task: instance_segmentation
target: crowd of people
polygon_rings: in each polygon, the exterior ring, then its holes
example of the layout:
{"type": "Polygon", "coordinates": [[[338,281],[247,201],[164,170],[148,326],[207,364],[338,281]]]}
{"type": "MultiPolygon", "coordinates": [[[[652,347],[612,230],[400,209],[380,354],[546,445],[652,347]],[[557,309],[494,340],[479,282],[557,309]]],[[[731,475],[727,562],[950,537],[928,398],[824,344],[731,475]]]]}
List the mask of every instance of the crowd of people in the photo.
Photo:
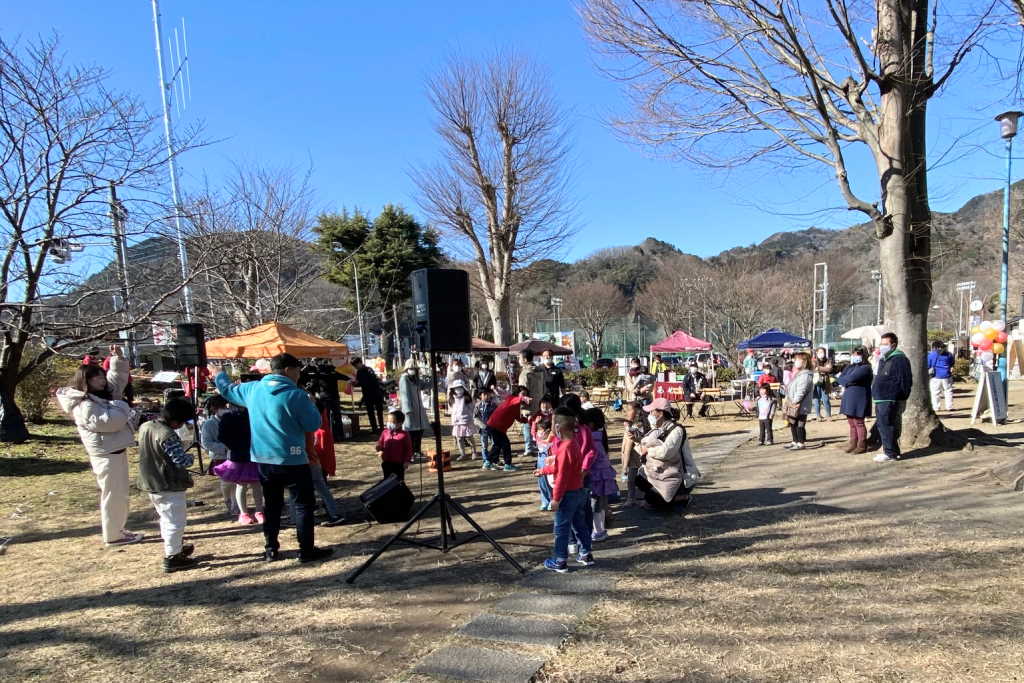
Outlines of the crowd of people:
{"type": "MultiPolygon", "coordinates": [[[[147,493],[160,519],[165,572],[194,567],[193,546],[182,541],[186,522],[186,492],[192,485],[192,424],[199,418],[199,448],[210,458],[209,472],[219,477],[224,510],[241,524],[262,526],[265,561],[281,559],[279,534],[283,524],[295,525],[301,563],[322,560],[332,552],[315,544],[317,496],[328,514],[324,526],[345,521],[325,479],[336,471],[329,391],[312,382],[299,360],[287,353],[270,358],[269,373],[233,382],[220,366],[208,368],[217,393],[208,398],[199,417],[191,400],[183,396],[169,396],[156,417],[142,424],[123,394],[130,381],[128,363],[116,345],[102,365],[92,358],[78,367],[72,385],[56,392],[59,404],[74,419],[100,488],[102,538],[110,546],[139,542],[143,535],[127,529],[129,481],[127,447],[139,444],[139,489],[147,493]]],[[[655,376],[668,368],[648,369],[640,359],[632,359],[625,378],[626,400],[612,422],[621,424],[620,472],[615,471],[609,453],[609,418],[582,393],[571,392],[550,351],[536,359],[526,350],[517,358],[516,383],[506,388],[486,360],[467,368],[459,357],[423,373],[415,358],[406,362],[391,406],[381,379],[358,359],[352,361],[383,476],[403,479],[410,464],[423,459],[423,436],[431,426],[428,392],[434,375],[443,386],[444,402],[458,461],[480,459],[482,470],[517,471],[509,432],[519,424],[524,451],[536,477],[540,510],[554,512],[555,550],[544,566],[564,572],[572,554],[583,567],[593,563],[592,544],[605,540],[613,502],[662,510],[685,503],[700,476],[680,414],[666,398],[651,396],[655,376]]],[[[833,385],[842,389],[839,411],[848,421],[847,453],[865,453],[872,440],[864,420],[874,415],[879,463],[900,459],[901,414],[912,384],[910,362],[899,348],[896,334],[883,334],[875,360],[865,347],[855,348],[848,364],[839,370],[826,349],[788,353],[784,366],[775,358],[743,360],[744,371],[756,379],[760,445],[774,444],[774,418],[781,412],[790,431],[790,450],[806,448],[808,416],[831,417],[833,385]]],[[[934,408],[951,408],[952,356],[938,343],[927,358],[934,408]]],[[[707,379],[698,367],[690,366],[682,381],[687,417],[703,400],[707,379]]]]}

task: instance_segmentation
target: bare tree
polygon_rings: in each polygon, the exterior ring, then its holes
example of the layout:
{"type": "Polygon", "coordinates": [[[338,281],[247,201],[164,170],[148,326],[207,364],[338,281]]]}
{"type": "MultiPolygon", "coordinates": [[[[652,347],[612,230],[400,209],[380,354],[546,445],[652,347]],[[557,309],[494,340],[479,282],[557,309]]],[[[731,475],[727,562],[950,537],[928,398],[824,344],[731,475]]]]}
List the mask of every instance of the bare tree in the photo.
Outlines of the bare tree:
{"type": "Polygon", "coordinates": [[[322,262],[312,251],[310,243],[314,221],[308,178],[287,170],[237,167],[221,193],[209,190],[192,201],[188,212],[190,252],[219,255],[218,264],[207,272],[197,288],[197,316],[214,334],[228,334],[274,320],[284,321],[294,312],[311,283],[323,273],[322,262]]]}
{"type": "MultiPolygon", "coordinates": [[[[0,286],[0,441],[21,441],[29,437],[13,397],[17,384],[55,353],[89,342],[110,338],[150,317],[181,289],[183,282],[176,280],[137,310],[127,312],[108,303],[123,290],[115,283],[90,282],[70,264],[71,249],[110,244],[110,186],[119,187],[137,230],[156,232],[164,212],[151,198],[161,178],[160,167],[165,161],[159,139],[152,135],[154,123],[136,99],[107,90],[103,69],[65,66],[55,38],[22,44],[0,41],[0,286]],[[103,300],[105,306],[91,310],[93,303],[103,300]]],[[[189,146],[188,135],[179,142],[182,150],[189,146]]]]}
{"type": "Polygon", "coordinates": [[[582,328],[594,359],[601,358],[605,331],[611,322],[622,317],[629,310],[629,303],[617,286],[598,280],[590,280],[567,287],[563,297],[563,309],[568,317],[573,318],[577,326],[582,328]]]}
{"type": "Polygon", "coordinates": [[[566,148],[562,116],[552,96],[550,87],[537,68],[514,56],[498,56],[485,63],[453,60],[428,85],[431,102],[437,115],[437,130],[444,146],[444,163],[414,172],[422,207],[440,227],[456,238],[446,245],[472,261],[487,308],[496,343],[510,344],[510,300],[513,268],[555,251],[570,232],[569,219],[570,207],[565,195],[566,148]]]}
{"type": "Polygon", "coordinates": [[[909,446],[927,445],[942,427],[930,406],[924,360],[927,345],[926,324],[931,292],[931,213],[928,202],[926,159],[926,106],[968,55],[1004,18],[995,17],[997,2],[984,3],[971,15],[962,6],[941,21],[927,0],[878,0],[874,4],[852,0],[826,0],[817,13],[792,0],[668,0],[644,3],[633,0],[586,0],[581,10],[586,28],[600,49],[629,61],[616,75],[626,81],[637,103],[638,117],[621,125],[639,140],[708,166],[728,166],[760,159],[789,163],[820,163],[832,171],[847,207],[871,218],[878,239],[887,315],[914,367],[914,388],[905,412],[903,438],[909,446]],[[846,160],[850,145],[862,145],[875,161],[878,202],[859,197],[850,178],[846,160]],[[934,34],[938,24],[946,31],[940,39],[934,34]],[[967,27],[961,22],[964,15],[974,17],[967,27]]]}

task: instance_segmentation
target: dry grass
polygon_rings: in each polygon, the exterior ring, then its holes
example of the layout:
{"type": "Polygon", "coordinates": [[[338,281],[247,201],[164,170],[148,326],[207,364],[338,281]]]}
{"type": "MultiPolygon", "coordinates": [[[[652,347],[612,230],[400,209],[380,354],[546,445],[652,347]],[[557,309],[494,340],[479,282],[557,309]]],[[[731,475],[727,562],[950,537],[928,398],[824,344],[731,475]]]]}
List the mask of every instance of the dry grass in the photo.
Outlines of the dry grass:
{"type": "MultiPolygon", "coordinates": [[[[883,469],[828,447],[796,454],[748,447],[722,464],[685,518],[668,521],[666,540],[645,545],[613,594],[587,617],[575,638],[544,668],[543,680],[842,681],[1021,680],[1024,622],[1021,616],[1024,506],[1019,496],[968,475],[1017,449],[985,447],[970,453],[939,454],[883,469]]],[[[0,451],[0,535],[16,537],[0,564],[4,598],[0,607],[0,677],[8,680],[153,681],[378,680],[400,678],[411,663],[515,588],[515,573],[483,543],[468,544],[448,555],[404,547],[388,553],[352,588],[342,580],[393,528],[354,524],[317,531],[318,542],[336,546],[338,558],[318,566],[258,562],[262,539],[255,529],[238,527],[221,515],[214,479],[202,477],[194,494],[208,505],[190,510],[188,535],[205,563],[201,570],[171,575],[161,574],[155,517],[142,495],[132,494],[133,523],[154,540],[110,552],[99,543],[95,483],[72,427],[60,422],[45,425],[46,440],[0,451]]],[[[524,564],[543,559],[550,543],[550,517],[537,512],[533,481],[526,471],[508,475],[461,467],[449,477],[453,495],[524,564]]],[[[355,495],[378,478],[370,442],[340,444],[336,494],[350,513],[356,513],[355,495]]],[[[750,429],[753,423],[720,420],[692,426],[693,436],[750,429]]],[[[810,424],[811,437],[839,434],[840,424],[810,424]]],[[[1007,441],[1022,441],[1024,430],[1012,425],[999,429],[1007,441]]],[[[433,478],[424,470],[424,495],[433,494],[433,478]]],[[[286,530],[282,537],[285,549],[294,549],[294,536],[286,530]]],[[[426,521],[425,536],[438,527],[426,521]]]]}

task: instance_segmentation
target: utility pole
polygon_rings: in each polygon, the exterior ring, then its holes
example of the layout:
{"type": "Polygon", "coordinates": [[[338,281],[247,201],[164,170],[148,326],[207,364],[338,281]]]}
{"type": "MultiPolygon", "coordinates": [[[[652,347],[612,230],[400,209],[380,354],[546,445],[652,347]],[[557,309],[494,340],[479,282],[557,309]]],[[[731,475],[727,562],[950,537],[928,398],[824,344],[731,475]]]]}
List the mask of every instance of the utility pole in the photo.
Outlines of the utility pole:
{"type": "Polygon", "coordinates": [[[395,342],[397,363],[396,367],[400,368],[403,364],[401,342],[399,334],[399,329],[397,305],[393,305],[393,314],[395,338],[395,342]]]}
{"type": "MultiPolygon", "coordinates": [[[[131,319],[129,296],[130,283],[127,268],[126,239],[125,223],[129,213],[117,197],[115,183],[110,182],[109,186],[110,204],[109,214],[112,221],[112,243],[115,254],[115,259],[120,292],[120,296],[114,296],[115,311],[120,311],[122,319],[127,324],[131,319]]],[[[128,358],[129,362],[133,364],[137,363],[136,351],[134,341],[134,330],[126,330],[128,358]]]]}
{"type": "MultiPolygon", "coordinates": [[[[162,33],[158,0],[151,0],[159,84],[160,88],[168,168],[171,186],[177,246],[182,279],[187,280],[189,276],[189,262],[182,231],[181,221],[182,209],[179,193],[175,160],[172,138],[169,100],[172,83],[166,80],[162,52],[162,33]]],[[[186,322],[191,322],[193,314],[191,288],[186,282],[182,290],[186,322]]]]}
{"type": "Polygon", "coordinates": [[[367,354],[366,337],[365,332],[360,293],[360,288],[359,284],[357,263],[354,258],[352,262],[354,274],[355,289],[357,312],[358,330],[360,341],[360,354],[364,356],[367,354]]]}

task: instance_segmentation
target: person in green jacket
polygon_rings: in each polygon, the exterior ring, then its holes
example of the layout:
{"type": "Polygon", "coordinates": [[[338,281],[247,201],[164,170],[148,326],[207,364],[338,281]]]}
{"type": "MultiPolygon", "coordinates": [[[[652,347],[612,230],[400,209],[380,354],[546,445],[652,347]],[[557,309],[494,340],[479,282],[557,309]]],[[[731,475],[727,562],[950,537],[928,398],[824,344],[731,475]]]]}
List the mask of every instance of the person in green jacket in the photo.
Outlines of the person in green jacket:
{"type": "Polygon", "coordinates": [[[185,450],[176,430],[195,417],[194,407],[188,399],[174,398],[167,401],[162,409],[160,418],[143,424],[138,433],[139,453],[139,467],[138,488],[148,494],[160,518],[160,529],[164,544],[163,571],[172,572],[193,567],[198,563],[192,556],[194,545],[182,543],[186,522],[186,490],[194,485],[187,468],[193,463],[193,456],[185,450]]]}

